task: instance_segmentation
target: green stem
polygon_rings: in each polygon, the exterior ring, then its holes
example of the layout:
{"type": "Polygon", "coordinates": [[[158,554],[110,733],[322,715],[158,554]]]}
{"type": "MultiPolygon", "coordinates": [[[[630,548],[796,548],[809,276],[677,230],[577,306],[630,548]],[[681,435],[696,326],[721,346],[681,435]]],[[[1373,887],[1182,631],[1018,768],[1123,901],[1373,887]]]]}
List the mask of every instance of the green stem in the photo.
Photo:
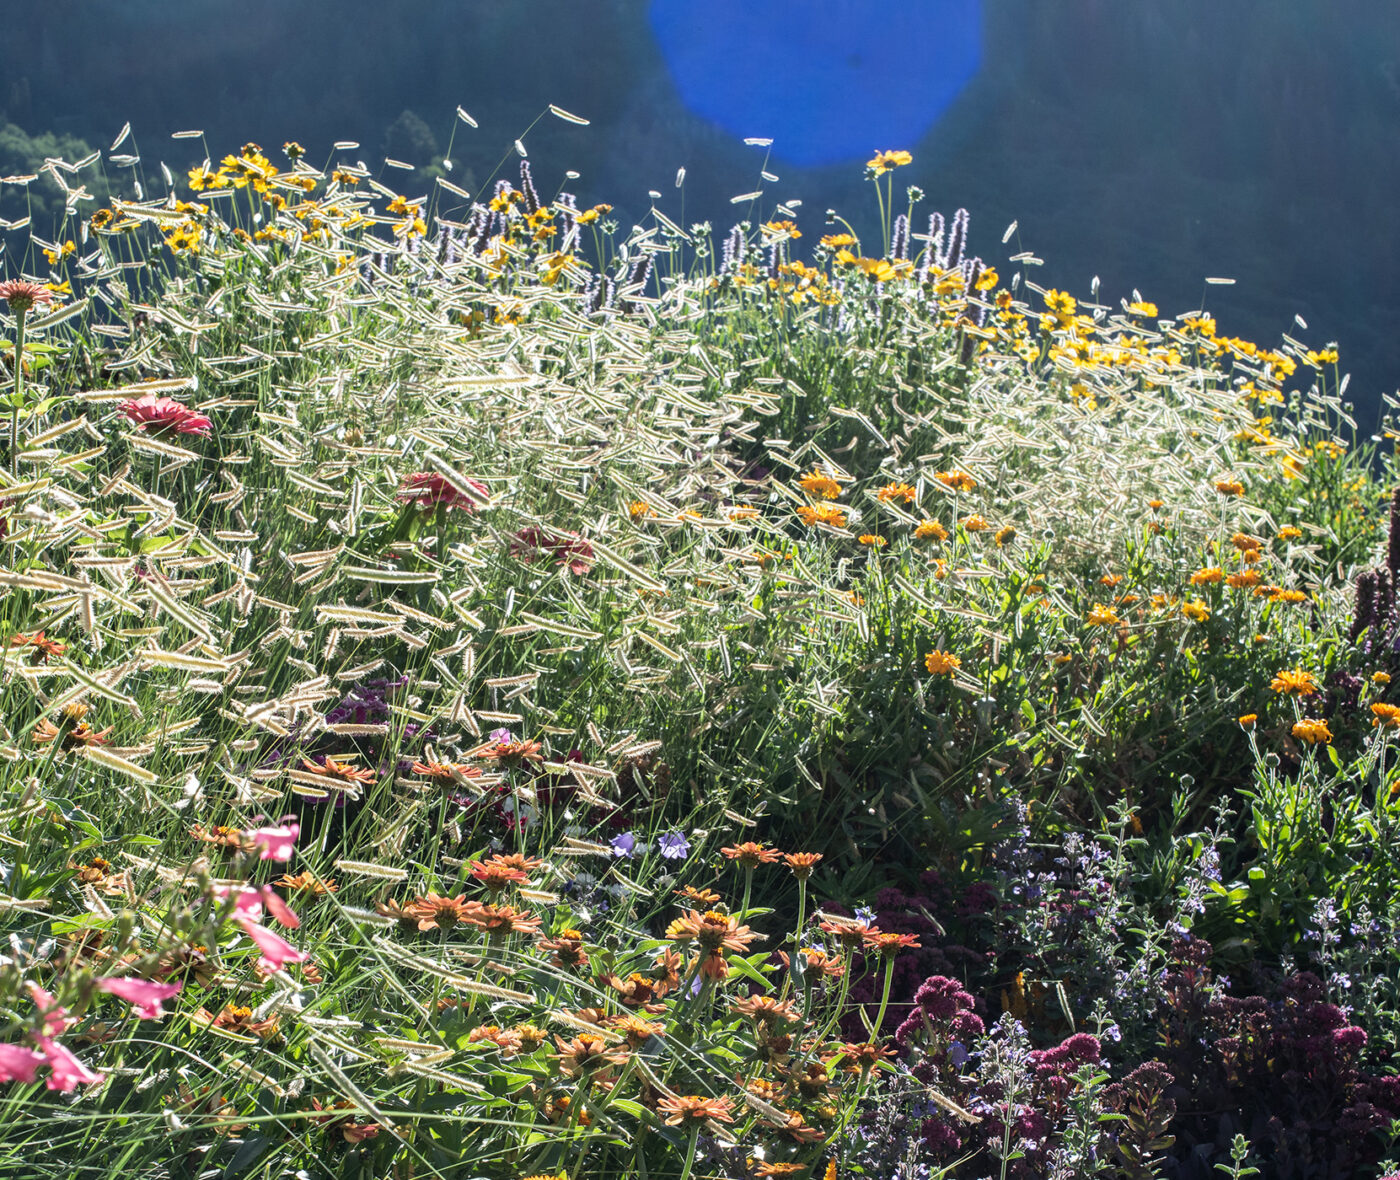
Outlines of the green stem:
{"type": "Polygon", "coordinates": [[[894,960],[892,956],[887,961],[881,1002],[871,1034],[874,1041],[878,1041],[885,1014],[887,1009],[892,983],[894,960]]]}
{"type": "Polygon", "coordinates": [[[18,448],[20,407],[22,403],[23,389],[23,355],[25,342],[27,310],[20,310],[16,312],[17,320],[15,354],[14,363],[14,393],[10,429],[10,462],[12,475],[18,476],[18,448]]]}
{"type": "Polygon", "coordinates": [[[785,999],[791,988],[796,967],[796,956],[802,952],[802,933],[805,923],[805,914],[807,885],[805,879],[798,879],[799,893],[799,902],[797,922],[794,936],[793,955],[789,971],[782,990],[781,997],[785,999]]]}
{"type": "Polygon", "coordinates": [[[751,894],[751,887],[754,869],[751,865],[745,869],[745,883],[742,904],[739,913],[739,920],[742,922],[747,916],[751,894]]]}
{"type": "Polygon", "coordinates": [[[680,1180],[690,1180],[696,1154],[700,1124],[697,1120],[692,1122],[689,1137],[686,1157],[680,1180]]]}

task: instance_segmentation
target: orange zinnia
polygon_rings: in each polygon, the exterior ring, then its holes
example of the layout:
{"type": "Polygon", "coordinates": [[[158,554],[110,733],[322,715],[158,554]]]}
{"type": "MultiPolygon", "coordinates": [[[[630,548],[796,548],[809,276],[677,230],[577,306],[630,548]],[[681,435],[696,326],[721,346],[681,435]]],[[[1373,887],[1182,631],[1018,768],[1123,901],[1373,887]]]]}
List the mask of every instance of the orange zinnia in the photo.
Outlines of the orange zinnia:
{"type": "Polygon", "coordinates": [[[696,941],[705,952],[712,952],[722,948],[742,953],[746,951],[755,936],[748,926],[739,924],[735,917],[715,911],[707,911],[703,914],[692,910],[669,924],[666,931],[666,938],[674,942],[696,941]]]}
{"type": "Polygon", "coordinates": [[[779,860],[783,855],[779,850],[766,848],[760,843],[746,842],[736,846],[722,848],[721,852],[727,858],[735,861],[742,867],[751,869],[762,863],[773,863],[779,860]]]}
{"type": "Polygon", "coordinates": [[[666,1124],[676,1126],[684,1123],[711,1120],[728,1123],[733,1121],[733,1100],[729,1098],[715,1098],[692,1095],[688,1096],[676,1095],[662,1097],[657,1104],[658,1111],[667,1115],[666,1124]]]}

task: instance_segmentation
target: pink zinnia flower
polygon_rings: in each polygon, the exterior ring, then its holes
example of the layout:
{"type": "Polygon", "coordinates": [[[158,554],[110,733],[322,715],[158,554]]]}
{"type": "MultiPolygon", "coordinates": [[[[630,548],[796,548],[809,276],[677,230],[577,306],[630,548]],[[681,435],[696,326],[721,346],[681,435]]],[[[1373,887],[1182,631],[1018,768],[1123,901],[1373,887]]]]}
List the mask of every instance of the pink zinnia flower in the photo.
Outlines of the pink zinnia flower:
{"type": "Polygon", "coordinates": [[[42,285],[17,279],[0,282],[0,299],[6,301],[11,311],[16,313],[25,312],[37,304],[46,304],[52,301],[54,293],[42,285]]]}
{"type": "Polygon", "coordinates": [[[53,1072],[46,1081],[47,1088],[54,1091],[69,1092],[79,1085],[91,1085],[103,1081],[105,1076],[91,1071],[66,1047],[46,1036],[36,1038],[53,1072]]]}
{"type": "Polygon", "coordinates": [[[147,395],[138,399],[122,403],[120,408],[138,428],[156,435],[167,433],[192,434],[207,436],[212,426],[211,419],[170,398],[147,395]]]}
{"type": "Polygon", "coordinates": [[[168,985],[130,977],[99,979],[96,984],[99,990],[116,996],[132,1004],[140,1019],[157,1019],[164,1015],[162,1001],[172,998],[181,990],[182,984],[179,980],[168,985]]]}
{"type": "Polygon", "coordinates": [[[305,962],[308,957],[305,953],[297,950],[275,933],[246,918],[239,918],[239,924],[263,953],[259,961],[259,968],[270,973],[279,971],[285,962],[305,962]]]}
{"type": "Polygon", "coordinates": [[[36,984],[28,983],[28,990],[43,1019],[43,1030],[46,1035],[53,1036],[62,1033],[68,1026],[67,1009],[58,1005],[54,996],[36,984]]]}
{"type": "Polygon", "coordinates": [[[300,927],[299,917],[289,908],[284,900],[270,886],[264,885],[257,889],[234,890],[223,886],[214,886],[214,894],[222,900],[233,894],[236,898],[234,916],[238,918],[247,918],[255,921],[261,918],[264,907],[283,925],[294,929],[300,927]]]}
{"type": "Polygon", "coordinates": [[[594,554],[592,547],[575,532],[570,531],[555,535],[535,527],[526,527],[515,533],[511,543],[512,554],[527,562],[533,561],[538,550],[550,551],[558,564],[567,564],[571,573],[580,576],[587,573],[592,567],[594,554]]]}
{"type": "Polygon", "coordinates": [[[260,859],[266,860],[270,859],[284,861],[288,860],[294,851],[299,833],[299,824],[292,823],[250,830],[244,833],[260,851],[260,859]]]}
{"type": "Polygon", "coordinates": [[[422,508],[431,508],[439,506],[446,508],[457,508],[468,513],[474,513],[477,507],[489,501],[489,489],[479,481],[465,478],[464,483],[479,495],[479,499],[465,494],[440,474],[429,472],[418,472],[407,476],[396,495],[397,499],[406,503],[415,503],[422,508]]]}
{"type": "Polygon", "coordinates": [[[0,1043],[0,1081],[19,1081],[28,1083],[35,1081],[35,1070],[46,1060],[43,1056],[23,1046],[5,1043],[0,1043]]]}

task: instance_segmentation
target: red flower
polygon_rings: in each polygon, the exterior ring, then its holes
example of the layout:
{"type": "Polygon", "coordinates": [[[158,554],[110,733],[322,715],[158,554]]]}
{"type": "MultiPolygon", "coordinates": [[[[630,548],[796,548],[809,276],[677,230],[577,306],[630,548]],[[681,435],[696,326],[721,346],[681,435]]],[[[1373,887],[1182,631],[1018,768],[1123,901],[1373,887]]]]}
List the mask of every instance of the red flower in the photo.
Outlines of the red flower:
{"type": "Polygon", "coordinates": [[[533,561],[537,552],[541,550],[550,551],[558,564],[567,564],[571,573],[581,576],[592,568],[594,553],[592,547],[576,533],[569,531],[556,535],[535,527],[526,527],[517,532],[511,542],[511,554],[527,562],[533,561]]]}
{"type": "Polygon", "coordinates": [[[212,426],[211,419],[170,398],[147,395],[135,400],[123,402],[120,407],[137,428],[158,435],[166,433],[193,434],[207,437],[212,426]]]}
{"type": "Polygon", "coordinates": [[[479,494],[479,499],[465,494],[440,474],[429,472],[418,472],[407,476],[395,497],[404,503],[415,503],[422,508],[457,508],[468,513],[474,513],[477,506],[489,500],[489,489],[479,481],[470,478],[463,481],[475,492],[479,494]]]}

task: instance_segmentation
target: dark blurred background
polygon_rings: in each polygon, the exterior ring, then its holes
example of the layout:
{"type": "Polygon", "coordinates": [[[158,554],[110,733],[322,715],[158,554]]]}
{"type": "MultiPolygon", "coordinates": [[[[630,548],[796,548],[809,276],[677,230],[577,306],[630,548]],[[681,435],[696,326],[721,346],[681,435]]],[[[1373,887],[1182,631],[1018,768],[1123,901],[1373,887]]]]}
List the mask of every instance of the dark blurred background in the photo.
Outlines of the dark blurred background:
{"type": "MultiPolygon", "coordinates": [[[[275,156],[284,140],[297,139],[320,164],[338,139],[361,143],[343,156],[378,169],[385,156],[414,164],[418,172],[386,171],[384,182],[417,196],[441,173],[475,194],[501,168],[514,175],[513,139],[523,134],[541,188],[552,192],[571,168],[580,202],[611,201],[626,227],[645,215],[653,189],[672,220],[728,226],[735,216],[729,197],[761,187],[772,200],[804,199],[797,218],[809,244],[822,234],[828,206],[872,231],[876,205],[862,163],[877,149],[910,149],[916,160],[896,173],[897,191],[916,183],[928,194],[921,210],[972,210],[972,249],[1012,273],[1005,256],[1025,247],[1046,261],[1032,277],[1086,298],[1096,274],[1107,302],[1138,291],[1168,314],[1208,305],[1224,332],[1271,343],[1285,330],[1314,347],[1337,341],[1362,430],[1374,427],[1381,393],[1400,387],[1400,222],[1400,14],[1392,0],[898,0],[422,0],[410,6],[377,0],[124,0],[0,1],[0,176],[32,170],[49,154],[73,159],[109,144],[127,120],[148,193],[162,191],[158,160],[182,170],[204,156],[198,140],[170,140],[172,131],[202,128],[215,159],[254,140],[275,156]],[[586,128],[547,116],[524,133],[549,102],[592,120],[586,128]],[[766,166],[778,182],[760,182],[766,149],[742,144],[744,135],[775,137],[766,166]],[[480,123],[475,131],[455,118],[459,103],[480,123]],[[1003,247],[1002,230],[1015,218],[1020,237],[1003,247]],[[1202,286],[1206,275],[1237,279],[1235,286],[1202,286]]],[[[49,235],[57,191],[48,181],[0,187],[0,217],[15,219],[31,207],[39,233],[49,235]]],[[[132,172],[103,161],[114,190],[129,191],[132,172]]]]}

